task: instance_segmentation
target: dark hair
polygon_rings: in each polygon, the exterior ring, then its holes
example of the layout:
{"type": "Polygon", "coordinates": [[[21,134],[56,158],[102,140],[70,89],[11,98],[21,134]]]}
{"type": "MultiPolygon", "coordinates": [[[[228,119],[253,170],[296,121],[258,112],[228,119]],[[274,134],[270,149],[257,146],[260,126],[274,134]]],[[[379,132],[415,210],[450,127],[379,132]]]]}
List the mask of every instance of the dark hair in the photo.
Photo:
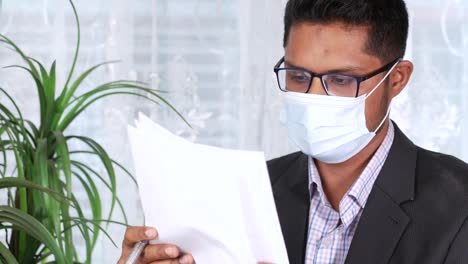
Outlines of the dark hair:
{"type": "Polygon", "coordinates": [[[284,21],[285,25],[284,42],[284,47],[286,47],[288,40],[291,27],[300,23],[315,23],[326,24],[339,22],[352,26],[369,26],[369,36],[366,49],[366,52],[379,58],[384,62],[392,60],[404,56],[406,48],[406,42],[408,37],[409,23],[408,12],[404,0],[289,0],[286,6],[284,21]]]}

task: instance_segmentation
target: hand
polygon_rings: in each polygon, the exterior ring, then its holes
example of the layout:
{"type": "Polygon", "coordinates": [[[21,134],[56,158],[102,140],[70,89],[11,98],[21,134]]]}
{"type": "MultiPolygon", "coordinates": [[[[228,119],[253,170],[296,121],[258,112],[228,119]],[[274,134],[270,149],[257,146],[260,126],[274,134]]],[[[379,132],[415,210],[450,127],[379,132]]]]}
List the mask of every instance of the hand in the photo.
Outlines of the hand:
{"type": "MultiPolygon", "coordinates": [[[[148,263],[155,264],[195,264],[194,258],[189,254],[182,254],[178,247],[174,245],[164,244],[159,244],[157,245],[150,245],[146,246],[137,262],[139,264],[144,264],[148,263]]],[[[124,264],[127,258],[130,254],[135,244],[140,241],[145,240],[151,240],[156,239],[158,235],[156,229],[149,227],[128,227],[122,245],[122,254],[117,264],[124,264]]]]}

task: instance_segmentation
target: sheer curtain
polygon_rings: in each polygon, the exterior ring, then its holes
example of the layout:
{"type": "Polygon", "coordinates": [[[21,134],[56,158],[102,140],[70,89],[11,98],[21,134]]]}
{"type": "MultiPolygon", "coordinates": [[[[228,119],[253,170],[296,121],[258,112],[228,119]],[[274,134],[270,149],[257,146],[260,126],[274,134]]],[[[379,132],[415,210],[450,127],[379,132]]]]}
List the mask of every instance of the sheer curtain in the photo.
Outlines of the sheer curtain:
{"type": "Polygon", "coordinates": [[[415,63],[415,71],[410,85],[395,103],[393,117],[416,144],[426,148],[451,154],[468,161],[468,140],[465,136],[468,132],[468,123],[466,119],[466,111],[468,107],[468,12],[466,1],[449,0],[447,1],[408,1],[411,18],[411,32],[407,57],[415,63]]]}
{"type": "MultiPolygon", "coordinates": [[[[69,133],[80,133],[95,138],[107,148],[112,156],[132,170],[126,128],[140,111],[145,113],[174,132],[193,141],[224,147],[265,151],[266,158],[272,158],[296,150],[288,142],[285,131],[278,122],[281,99],[272,70],[273,66],[282,55],[283,11],[286,0],[137,0],[76,0],[82,23],[82,52],[78,72],[102,61],[120,59],[121,63],[110,66],[94,74],[83,90],[110,79],[131,78],[151,83],[153,87],[166,91],[165,97],[187,118],[195,129],[190,129],[165,106],[157,107],[140,99],[125,97],[115,97],[103,101],[92,108],[70,129],[69,133]]],[[[465,118],[468,104],[468,18],[466,2],[459,0],[435,1],[408,0],[411,16],[411,33],[407,57],[415,63],[415,73],[409,87],[393,104],[392,117],[417,144],[427,148],[452,154],[468,161],[468,123],[465,118]]],[[[31,55],[49,63],[57,57],[61,76],[68,70],[75,40],[75,29],[71,11],[67,1],[61,0],[23,1],[3,0],[0,18],[0,31],[12,38],[31,55]]],[[[38,120],[36,94],[25,75],[7,70],[0,70],[0,84],[17,98],[26,116],[33,120],[38,120]]],[[[139,225],[144,223],[136,188],[124,174],[118,176],[119,196],[124,202],[130,224],[139,225]]],[[[120,249],[103,237],[95,253],[94,263],[112,263],[118,259],[120,249]]],[[[18,59],[5,49],[0,49],[1,67],[16,63],[18,59]]],[[[125,229],[111,224],[109,232],[119,246],[125,229]]],[[[77,187],[76,193],[84,199],[85,193],[77,187]]],[[[181,153],[181,159],[190,158],[181,153]]]]}

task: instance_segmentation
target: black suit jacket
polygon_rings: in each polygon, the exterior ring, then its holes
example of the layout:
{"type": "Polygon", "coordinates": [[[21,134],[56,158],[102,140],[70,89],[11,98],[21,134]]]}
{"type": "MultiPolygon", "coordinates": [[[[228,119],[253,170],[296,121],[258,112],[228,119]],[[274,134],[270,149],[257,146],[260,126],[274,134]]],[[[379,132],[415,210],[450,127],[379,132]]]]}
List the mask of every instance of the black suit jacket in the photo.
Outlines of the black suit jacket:
{"type": "MultiPolygon", "coordinates": [[[[374,185],[352,241],[345,264],[442,264],[468,264],[468,165],[453,157],[425,150],[414,145],[395,125],[395,138],[387,159],[374,185]]],[[[307,234],[309,207],[310,202],[308,187],[308,157],[301,153],[295,153],[268,162],[268,166],[278,213],[291,264],[304,263],[307,234]]]]}

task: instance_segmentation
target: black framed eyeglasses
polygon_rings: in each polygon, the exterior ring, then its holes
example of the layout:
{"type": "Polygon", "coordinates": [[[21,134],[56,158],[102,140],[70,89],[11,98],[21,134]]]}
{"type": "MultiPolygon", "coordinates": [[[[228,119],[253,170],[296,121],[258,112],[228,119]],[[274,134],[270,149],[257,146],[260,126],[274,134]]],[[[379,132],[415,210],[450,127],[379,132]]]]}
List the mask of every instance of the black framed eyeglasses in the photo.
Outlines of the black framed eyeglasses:
{"type": "Polygon", "coordinates": [[[295,68],[285,67],[285,60],[283,56],[273,69],[276,74],[279,87],[282,92],[290,92],[309,93],[314,78],[319,78],[327,95],[331,96],[352,97],[358,97],[361,83],[372,78],[381,73],[390,70],[402,58],[398,58],[378,69],[362,77],[358,77],[351,75],[336,73],[317,74],[301,68],[295,68]]]}

